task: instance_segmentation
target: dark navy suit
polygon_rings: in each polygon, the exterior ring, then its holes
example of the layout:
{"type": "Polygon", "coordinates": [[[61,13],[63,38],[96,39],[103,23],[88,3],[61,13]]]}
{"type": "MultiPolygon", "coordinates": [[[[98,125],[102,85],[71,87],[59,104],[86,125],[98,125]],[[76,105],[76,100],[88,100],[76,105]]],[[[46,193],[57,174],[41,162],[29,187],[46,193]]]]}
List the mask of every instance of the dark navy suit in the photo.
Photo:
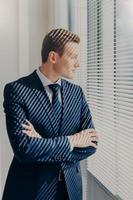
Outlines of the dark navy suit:
{"type": "MultiPolygon", "coordinates": [[[[79,148],[75,148],[71,151],[69,142],[67,136],[74,134],[84,129],[94,127],[90,111],[81,87],[64,79],[61,79],[61,89],[63,110],[60,131],[57,131],[56,126],[57,122],[53,112],[51,103],[43,86],[35,70],[33,73],[25,77],[19,79],[6,85],[4,91],[4,108],[6,119],[7,130],[10,142],[14,153],[14,157],[11,164],[8,174],[2,200],[55,200],[59,181],[59,170],[64,174],[64,181],[66,184],[67,192],[70,200],[82,200],[82,182],[79,161],[80,161],[95,153],[96,149],[93,147],[79,148]],[[35,129],[43,138],[31,138],[22,132],[22,125],[25,121],[27,118],[33,125],[35,129]]],[[[58,197],[59,200],[63,200],[62,198],[58,197]]]]}

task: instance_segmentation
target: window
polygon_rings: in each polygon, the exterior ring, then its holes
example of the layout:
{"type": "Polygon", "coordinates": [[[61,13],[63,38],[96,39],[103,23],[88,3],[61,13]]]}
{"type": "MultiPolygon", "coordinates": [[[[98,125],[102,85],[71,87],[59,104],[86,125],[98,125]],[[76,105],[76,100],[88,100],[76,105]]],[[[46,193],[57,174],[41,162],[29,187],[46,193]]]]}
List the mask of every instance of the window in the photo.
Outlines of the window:
{"type": "Polygon", "coordinates": [[[133,4],[132,0],[122,1],[124,0],[88,0],[87,3],[87,77],[87,98],[91,108],[94,123],[97,130],[99,132],[100,138],[98,149],[96,154],[88,159],[88,170],[115,195],[124,200],[131,200],[133,197],[133,144],[132,146],[133,140],[133,109],[132,105],[133,101],[133,94],[132,90],[133,86],[133,41],[132,37],[133,33],[133,25],[132,21],[133,15],[133,4]]]}

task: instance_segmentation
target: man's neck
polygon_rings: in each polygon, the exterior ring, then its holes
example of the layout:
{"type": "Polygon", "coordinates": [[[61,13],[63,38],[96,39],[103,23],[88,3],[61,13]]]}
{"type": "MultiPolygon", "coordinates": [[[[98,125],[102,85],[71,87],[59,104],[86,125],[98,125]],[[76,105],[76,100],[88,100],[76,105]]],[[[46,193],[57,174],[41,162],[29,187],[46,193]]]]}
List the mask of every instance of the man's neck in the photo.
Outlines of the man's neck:
{"type": "Polygon", "coordinates": [[[58,81],[61,77],[56,74],[53,69],[52,66],[51,66],[47,64],[42,64],[39,68],[40,72],[45,75],[48,79],[52,81],[53,83],[58,81]]]}

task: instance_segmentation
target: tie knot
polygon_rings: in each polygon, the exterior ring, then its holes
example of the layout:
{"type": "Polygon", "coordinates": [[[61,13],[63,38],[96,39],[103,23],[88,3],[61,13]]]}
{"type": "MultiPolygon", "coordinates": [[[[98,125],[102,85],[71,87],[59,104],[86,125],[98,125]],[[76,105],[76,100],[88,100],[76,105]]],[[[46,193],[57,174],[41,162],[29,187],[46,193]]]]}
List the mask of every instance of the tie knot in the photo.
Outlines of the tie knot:
{"type": "Polygon", "coordinates": [[[49,86],[53,93],[57,93],[57,92],[61,86],[58,84],[49,84],[51,85],[47,85],[49,86]]]}

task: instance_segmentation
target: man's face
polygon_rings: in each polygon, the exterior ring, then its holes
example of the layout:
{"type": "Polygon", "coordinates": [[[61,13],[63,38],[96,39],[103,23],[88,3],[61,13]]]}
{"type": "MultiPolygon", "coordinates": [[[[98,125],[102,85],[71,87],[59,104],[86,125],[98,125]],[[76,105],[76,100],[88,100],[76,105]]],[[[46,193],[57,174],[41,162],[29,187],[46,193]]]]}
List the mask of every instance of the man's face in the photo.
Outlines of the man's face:
{"type": "Polygon", "coordinates": [[[73,79],[75,70],[79,67],[79,44],[72,42],[70,42],[65,45],[63,56],[62,54],[61,58],[58,54],[57,58],[56,63],[54,67],[56,72],[61,76],[69,79],[73,79]]]}

